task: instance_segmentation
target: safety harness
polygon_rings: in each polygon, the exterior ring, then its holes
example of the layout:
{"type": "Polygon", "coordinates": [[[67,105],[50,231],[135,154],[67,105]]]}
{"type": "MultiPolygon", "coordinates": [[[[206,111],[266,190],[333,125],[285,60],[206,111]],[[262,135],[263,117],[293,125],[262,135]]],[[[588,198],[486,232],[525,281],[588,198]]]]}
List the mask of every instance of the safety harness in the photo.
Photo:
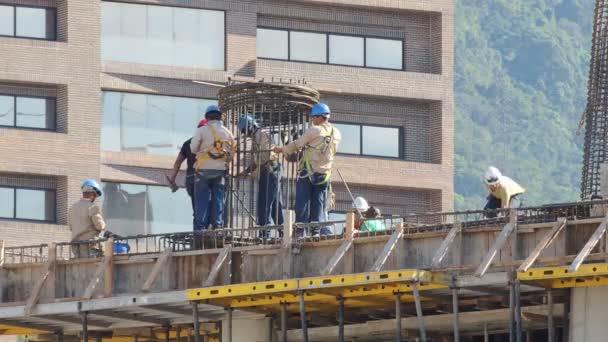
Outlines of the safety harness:
{"type": "Polygon", "coordinates": [[[314,174],[311,164],[312,157],[316,150],[323,154],[327,154],[329,149],[330,156],[336,155],[336,145],[334,139],[334,130],[333,126],[328,133],[326,128],[322,127],[324,138],[320,143],[314,146],[307,144],[304,149],[303,156],[300,162],[300,169],[306,172],[300,175],[300,178],[304,178],[308,177],[311,183],[315,185],[321,185],[327,183],[331,177],[331,168],[332,158],[330,157],[330,166],[329,171],[325,175],[322,180],[318,182],[314,182],[312,178],[314,174]]]}
{"type": "Polygon", "coordinates": [[[210,159],[217,160],[222,159],[227,162],[231,159],[231,150],[233,146],[232,141],[228,140],[224,140],[220,139],[215,128],[211,125],[207,125],[211,132],[214,140],[213,146],[204,154],[198,156],[194,165],[195,170],[200,170],[205,162],[210,159]],[[224,147],[227,145],[230,147],[228,148],[224,147]]]}

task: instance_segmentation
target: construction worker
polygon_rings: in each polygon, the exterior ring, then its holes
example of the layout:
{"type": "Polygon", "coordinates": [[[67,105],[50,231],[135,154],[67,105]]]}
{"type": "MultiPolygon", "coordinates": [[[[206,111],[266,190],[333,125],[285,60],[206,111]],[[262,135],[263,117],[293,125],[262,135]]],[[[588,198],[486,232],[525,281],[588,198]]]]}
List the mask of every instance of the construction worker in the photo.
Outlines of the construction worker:
{"type": "MultiPolygon", "coordinates": [[[[291,154],[303,149],[303,154],[300,160],[300,168],[296,188],[296,202],[295,206],[296,216],[296,221],[301,223],[326,221],[326,207],[330,185],[330,178],[335,154],[341,139],[341,135],[338,129],[332,126],[329,122],[331,112],[329,107],[323,103],[317,103],[311,110],[312,126],[298,139],[283,147],[275,147],[273,152],[291,154]]],[[[321,235],[330,234],[329,229],[325,228],[320,231],[321,235]]],[[[318,235],[320,229],[314,228],[311,235],[318,235]]]]}
{"type": "Polygon", "coordinates": [[[369,205],[365,198],[361,197],[357,197],[353,204],[353,208],[358,218],[355,222],[355,229],[365,232],[385,230],[386,227],[383,221],[375,218],[381,217],[380,210],[369,205]]]}
{"type": "MultiPolygon", "coordinates": [[[[258,123],[251,116],[247,115],[240,118],[237,125],[241,133],[245,136],[251,138],[253,142],[252,147],[253,154],[252,161],[241,174],[244,176],[250,176],[255,170],[258,177],[257,214],[257,225],[262,226],[271,224],[278,225],[283,225],[283,217],[280,190],[281,192],[281,179],[282,167],[277,154],[272,151],[273,146],[271,134],[266,130],[260,128],[258,123]]],[[[263,231],[264,236],[269,232],[263,231]]]]}
{"type": "MultiPolygon", "coordinates": [[[[191,142],[192,138],[190,138],[183,143],[174,163],[171,175],[166,176],[173,193],[179,189],[175,181],[180,168],[185,160],[187,164],[185,183],[186,191],[191,199],[191,203],[194,217],[195,202],[194,197],[194,185],[195,173],[194,164],[196,160],[196,156],[191,151],[191,142]]],[[[207,125],[207,119],[202,119],[197,126],[197,128],[207,125]]]]}
{"type": "Polygon", "coordinates": [[[195,173],[194,195],[195,201],[195,207],[194,230],[205,230],[210,225],[214,228],[223,227],[224,219],[224,205],[226,181],[229,165],[236,149],[236,144],[233,134],[223,125],[221,109],[216,105],[209,105],[205,112],[205,117],[208,121],[207,125],[197,128],[191,140],[191,152],[196,155],[196,160],[194,165],[195,173]]]}
{"type": "MultiPolygon", "coordinates": [[[[84,181],[81,187],[82,193],[82,198],[71,206],[68,211],[68,223],[71,233],[71,242],[90,240],[98,236],[101,232],[105,230],[106,224],[102,216],[100,207],[95,201],[97,198],[102,196],[101,186],[93,179],[89,179],[84,181]]],[[[83,244],[74,244],[71,246],[72,252],[76,258],[80,258],[95,257],[99,256],[99,250],[95,248],[94,244],[85,243],[83,244]]]]}
{"type": "Polygon", "coordinates": [[[489,193],[487,197],[487,202],[484,208],[487,212],[485,217],[492,218],[497,216],[496,209],[503,209],[510,208],[515,206],[513,202],[515,198],[525,192],[524,188],[510,178],[505,176],[495,167],[491,166],[487,170],[484,178],[484,182],[488,189],[489,193]]]}

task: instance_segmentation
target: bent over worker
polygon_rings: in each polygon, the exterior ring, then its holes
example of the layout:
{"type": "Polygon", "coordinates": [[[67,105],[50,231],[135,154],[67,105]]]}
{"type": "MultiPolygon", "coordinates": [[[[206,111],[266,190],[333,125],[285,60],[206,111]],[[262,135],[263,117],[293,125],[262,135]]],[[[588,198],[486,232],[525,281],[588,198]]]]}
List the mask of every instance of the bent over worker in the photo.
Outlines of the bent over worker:
{"type": "MultiPolygon", "coordinates": [[[[296,216],[296,221],[301,223],[326,221],[326,203],[330,186],[329,182],[331,175],[334,157],[341,139],[341,135],[338,129],[332,126],[329,122],[331,112],[329,107],[323,103],[318,103],[312,109],[310,113],[313,125],[298,139],[282,148],[276,146],[273,152],[291,154],[303,149],[303,155],[300,161],[299,175],[296,186],[296,202],[295,206],[296,216]]],[[[319,229],[315,228],[311,234],[318,235],[319,229]]],[[[326,229],[320,234],[329,234],[328,230],[326,229]]]]}
{"type": "Polygon", "coordinates": [[[207,125],[197,128],[193,135],[191,142],[191,152],[197,156],[194,166],[196,174],[194,187],[195,209],[194,230],[200,230],[207,229],[210,224],[214,228],[223,227],[224,206],[226,179],[228,172],[228,165],[231,161],[236,148],[236,144],[233,134],[222,124],[222,114],[219,107],[215,105],[209,105],[205,112],[205,117],[208,121],[207,125]],[[210,215],[207,214],[210,209],[210,215]]]}
{"type": "MultiPolygon", "coordinates": [[[[255,174],[258,178],[257,213],[257,225],[262,226],[271,224],[278,225],[282,225],[284,220],[283,216],[281,198],[281,181],[282,167],[277,154],[272,151],[273,145],[270,133],[265,129],[260,128],[259,124],[250,115],[240,117],[238,123],[238,127],[242,134],[251,138],[253,142],[252,146],[253,156],[252,161],[246,168],[242,174],[249,175],[257,171],[255,174]]],[[[264,231],[263,236],[268,232],[264,231]]]]}
{"type": "Polygon", "coordinates": [[[492,218],[497,216],[495,210],[500,208],[503,209],[514,207],[514,199],[525,192],[525,189],[509,177],[504,176],[497,168],[492,166],[487,169],[484,179],[484,182],[488,189],[489,193],[487,197],[487,202],[484,208],[487,212],[485,217],[492,218]]]}
{"type": "MultiPolygon", "coordinates": [[[[102,216],[100,207],[94,202],[97,198],[102,196],[101,186],[95,180],[89,179],[84,181],[81,187],[82,193],[82,198],[71,206],[68,211],[68,225],[71,232],[71,242],[95,239],[105,228],[106,224],[102,216]]],[[[99,256],[99,251],[95,249],[93,244],[73,244],[71,247],[73,255],[77,258],[83,258],[99,256]]]]}

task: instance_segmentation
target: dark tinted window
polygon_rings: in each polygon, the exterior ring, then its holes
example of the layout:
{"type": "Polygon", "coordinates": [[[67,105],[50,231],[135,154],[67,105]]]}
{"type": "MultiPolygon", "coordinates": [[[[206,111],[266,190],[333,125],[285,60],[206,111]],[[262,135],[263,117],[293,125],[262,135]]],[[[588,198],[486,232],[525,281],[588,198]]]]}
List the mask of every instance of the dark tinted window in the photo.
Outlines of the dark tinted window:
{"type": "Polygon", "coordinates": [[[56,203],[55,191],[42,189],[31,189],[15,187],[0,187],[0,217],[3,218],[55,222],[56,203]]]}
{"type": "Polygon", "coordinates": [[[388,127],[365,125],[338,123],[333,123],[340,131],[342,136],[342,140],[338,148],[338,153],[385,157],[400,158],[401,130],[399,127],[388,127]]]}

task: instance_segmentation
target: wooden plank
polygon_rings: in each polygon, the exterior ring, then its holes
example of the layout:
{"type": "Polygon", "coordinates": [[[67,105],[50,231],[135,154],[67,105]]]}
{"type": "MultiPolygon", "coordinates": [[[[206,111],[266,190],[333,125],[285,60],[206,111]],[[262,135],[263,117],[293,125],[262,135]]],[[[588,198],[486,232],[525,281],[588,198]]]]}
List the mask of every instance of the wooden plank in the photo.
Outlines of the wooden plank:
{"type": "Polygon", "coordinates": [[[402,237],[403,235],[403,224],[399,224],[385,245],[381,253],[376,260],[370,271],[371,272],[380,272],[382,268],[402,237]]]}
{"type": "Polygon", "coordinates": [[[562,218],[557,221],[552,228],[547,234],[543,236],[542,240],[538,243],[534,249],[518,269],[518,272],[524,272],[528,270],[534,263],[544,250],[556,239],[558,235],[567,225],[567,218],[562,218]]]}
{"type": "Polygon", "coordinates": [[[608,226],[608,214],[602,222],[598,227],[582,249],[576,257],[570,266],[568,270],[570,272],[575,272],[580,266],[591,252],[606,231],[606,229],[608,226]]]}
{"type": "Polygon", "coordinates": [[[228,254],[232,253],[232,249],[230,246],[224,248],[219,254],[212,266],[211,270],[203,283],[202,287],[208,287],[214,285],[220,271],[225,262],[228,258],[228,254]]]}
{"type": "Polygon", "coordinates": [[[431,267],[437,267],[442,261],[445,256],[446,256],[451,245],[454,241],[457,235],[461,233],[462,227],[459,222],[455,222],[445,238],[442,242],[439,248],[435,254],[433,258],[431,263],[431,267]]]}
{"type": "Polygon", "coordinates": [[[27,301],[25,308],[25,315],[29,317],[31,314],[32,310],[37,303],[40,297],[41,291],[47,279],[51,278],[55,278],[50,276],[55,273],[56,257],[56,247],[55,243],[51,243],[48,247],[48,259],[46,265],[46,269],[45,273],[41,279],[39,279],[32,291],[27,301]]]}
{"type": "Polygon", "coordinates": [[[347,252],[351,249],[353,245],[353,241],[344,241],[340,247],[336,251],[332,257],[329,261],[326,267],[321,271],[321,275],[331,275],[335,269],[337,265],[344,257],[347,252]]]}
{"type": "Polygon", "coordinates": [[[169,247],[164,250],[159,256],[151,272],[147,278],[142,288],[142,292],[149,292],[154,283],[158,277],[160,273],[170,259],[172,254],[172,249],[169,247]]]}
{"type": "Polygon", "coordinates": [[[91,299],[94,292],[100,282],[111,262],[111,256],[104,256],[101,261],[98,265],[96,269],[93,277],[90,281],[83,295],[83,299],[91,299]]]}
{"type": "Polygon", "coordinates": [[[104,254],[106,258],[108,258],[107,262],[103,265],[105,266],[104,271],[104,296],[108,297],[112,296],[113,284],[113,267],[114,243],[113,238],[110,238],[104,242],[104,254]]]}
{"type": "Polygon", "coordinates": [[[293,223],[295,219],[295,212],[292,210],[287,210],[285,214],[283,229],[282,252],[282,269],[283,279],[287,279],[292,278],[293,268],[292,244],[293,242],[293,223]]]}
{"type": "Polygon", "coordinates": [[[488,252],[484,257],[481,263],[474,274],[479,277],[484,275],[491,264],[496,255],[501,249],[504,245],[516,227],[515,223],[510,222],[505,225],[503,229],[488,252]]]}

